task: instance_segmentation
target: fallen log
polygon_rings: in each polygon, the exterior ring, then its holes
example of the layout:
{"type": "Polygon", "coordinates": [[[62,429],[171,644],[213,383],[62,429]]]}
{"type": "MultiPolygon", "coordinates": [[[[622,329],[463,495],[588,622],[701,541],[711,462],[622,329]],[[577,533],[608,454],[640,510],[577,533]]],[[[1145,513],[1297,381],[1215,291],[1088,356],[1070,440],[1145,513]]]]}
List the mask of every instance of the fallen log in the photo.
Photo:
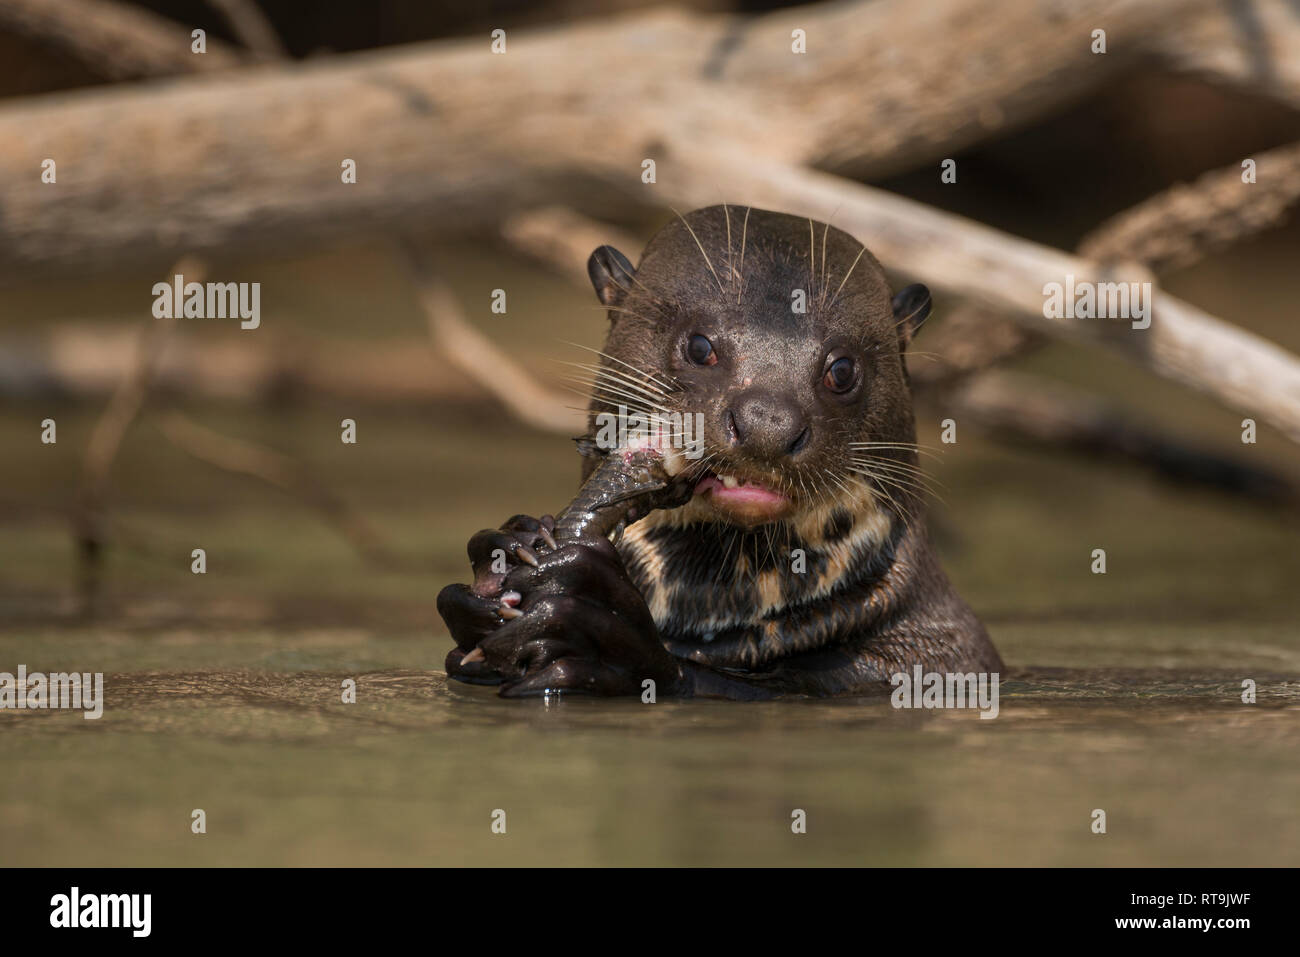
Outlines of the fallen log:
{"type": "MultiPolygon", "coordinates": [[[[180,253],[300,248],[368,233],[489,231],[517,209],[559,203],[602,218],[660,203],[659,189],[640,185],[641,163],[689,145],[731,144],[739,154],[875,177],[914,167],[1051,112],[1145,56],[1140,38],[1209,0],[1081,0],[1068,6],[1006,0],[992,17],[982,0],[883,1],[801,7],[748,18],[661,9],[553,30],[510,33],[505,54],[493,54],[486,36],[335,57],[312,63],[279,63],[154,83],[34,98],[0,106],[0,278],[132,266],[160,268],[180,253]],[[1089,32],[1102,22],[1117,35],[1134,38],[1102,56],[1090,52],[1089,32]],[[57,182],[41,183],[41,163],[56,160],[57,182]],[[356,183],[341,182],[343,160],[357,162],[356,183]],[[793,31],[806,32],[808,53],[792,53],[793,31]],[[640,186],[633,197],[617,187],[626,181],[640,186]]],[[[722,177],[708,201],[721,200],[722,177]]]]}

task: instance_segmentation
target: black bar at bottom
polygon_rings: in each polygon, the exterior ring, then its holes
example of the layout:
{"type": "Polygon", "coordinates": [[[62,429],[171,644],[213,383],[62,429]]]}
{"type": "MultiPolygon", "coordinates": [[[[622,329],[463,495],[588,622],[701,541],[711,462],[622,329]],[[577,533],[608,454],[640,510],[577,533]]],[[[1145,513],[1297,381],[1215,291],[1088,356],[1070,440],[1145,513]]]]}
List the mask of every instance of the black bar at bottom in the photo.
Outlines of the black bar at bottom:
{"type": "Polygon", "coordinates": [[[790,934],[811,948],[838,938],[850,944],[890,940],[945,947],[1007,938],[1085,940],[1101,938],[1187,942],[1193,936],[1230,946],[1258,931],[1294,938],[1295,871],[1162,869],[802,870],[527,870],[173,869],[53,869],[0,870],[3,934],[8,947],[29,939],[140,942],[290,942],[297,945],[377,944],[391,933],[433,934],[428,943],[437,947],[439,932],[483,934],[486,940],[532,936],[552,947],[621,941],[676,947],[684,940],[717,937],[731,944],[750,939],[770,945],[790,934]]]}

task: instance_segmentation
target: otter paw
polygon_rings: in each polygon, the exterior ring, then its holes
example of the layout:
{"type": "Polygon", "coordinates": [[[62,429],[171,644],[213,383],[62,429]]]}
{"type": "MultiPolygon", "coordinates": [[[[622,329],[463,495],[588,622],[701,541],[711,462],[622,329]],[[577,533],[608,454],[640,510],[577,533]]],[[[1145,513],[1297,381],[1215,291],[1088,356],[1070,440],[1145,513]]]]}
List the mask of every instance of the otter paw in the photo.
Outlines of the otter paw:
{"type": "Polygon", "coordinates": [[[470,539],[467,550],[474,576],[473,592],[483,598],[500,594],[505,578],[511,570],[522,565],[536,567],[541,555],[555,550],[558,546],[553,534],[555,522],[552,516],[546,515],[536,518],[524,515],[516,515],[508,520],[498,529],[484,529],[470,539]]]}
{"type": "Polygon", "coordinates": [[[514,606],[498,606],[495,613],[507,619],[458,662],[458,666],[481,665],[503,679],[502,696],[518,696],[563,691],[608,695],[640,693],[644,679],[671,684],[681,678],[677,661],[663,646],[642,595],[629,578],[614,547],[606,539],[592,538],[562,543],[559,548],[541,558],[537,566],[520,566],[508,573],[503,584],[503,596],[520,596],[514,606]]]}

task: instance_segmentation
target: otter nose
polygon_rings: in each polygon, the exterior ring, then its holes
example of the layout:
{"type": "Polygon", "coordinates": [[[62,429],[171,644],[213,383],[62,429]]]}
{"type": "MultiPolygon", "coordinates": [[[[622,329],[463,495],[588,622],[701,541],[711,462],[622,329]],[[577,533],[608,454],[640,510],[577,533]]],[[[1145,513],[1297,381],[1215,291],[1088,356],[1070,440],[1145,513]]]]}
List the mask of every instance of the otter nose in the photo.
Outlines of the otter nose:
{"type": "Polygon", "coordinates": [[[750,390],[740,396],[729,411],[727,423],[729,441],[734,446],[738,446],[766,458],[777,458],[796,455],[807,446],[810,436],[809,422],[802,408],[788,397],[764,390],[750,390]]]}

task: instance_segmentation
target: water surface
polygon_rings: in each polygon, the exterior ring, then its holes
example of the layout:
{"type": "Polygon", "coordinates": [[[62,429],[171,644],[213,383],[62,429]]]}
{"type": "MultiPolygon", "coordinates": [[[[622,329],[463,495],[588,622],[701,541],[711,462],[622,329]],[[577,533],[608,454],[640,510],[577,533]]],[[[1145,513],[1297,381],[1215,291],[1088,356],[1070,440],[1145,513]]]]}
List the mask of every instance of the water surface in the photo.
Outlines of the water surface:
{"type": "Polygon", "coordinates": [[[1300,864],[1300,770],[1296,758],[1300,679],[1258,672],[1259,703],[1241,704],[1239,675],[1230,672],[1053,668],[1011,673],[1002,684],[1000,717],[981,721],[975,712],[899,711],[882,698],[758,703],[567,699],[508,702],[430,671],[160,672],[106,675],[108,707],[99,722],[53,711],[8,718],[0,749],[11,772],[0,790],[0,844],[7,864],[982,864],[1300,864]],[[208,834],[190,834],[190,811],[206,810],[208,834]],[[1093,808],[1107,811],[1107,834],[1090,833],[1093,808]],[[341,703],[341,683],[356,677],[358,703],[341,703]],[[807,834],[791,834],[792,810],[807,812],[807,834]],[[507,834],[491,833],[495,810],[505,810],[507,834]]]}

